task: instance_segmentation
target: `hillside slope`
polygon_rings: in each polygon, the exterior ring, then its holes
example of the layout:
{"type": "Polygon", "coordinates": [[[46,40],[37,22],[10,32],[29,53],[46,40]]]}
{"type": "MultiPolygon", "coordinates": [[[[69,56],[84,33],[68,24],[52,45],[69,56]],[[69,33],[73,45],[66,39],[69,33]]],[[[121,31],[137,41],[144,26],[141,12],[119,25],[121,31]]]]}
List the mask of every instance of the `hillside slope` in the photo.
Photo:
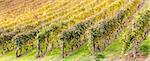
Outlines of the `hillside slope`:
{"type": "Polygon", "coordinates": [[[0,0],[0,57],[0,61],[149,61],[150,59],[149,55],[150,51],[150,0],[0,0]]]}

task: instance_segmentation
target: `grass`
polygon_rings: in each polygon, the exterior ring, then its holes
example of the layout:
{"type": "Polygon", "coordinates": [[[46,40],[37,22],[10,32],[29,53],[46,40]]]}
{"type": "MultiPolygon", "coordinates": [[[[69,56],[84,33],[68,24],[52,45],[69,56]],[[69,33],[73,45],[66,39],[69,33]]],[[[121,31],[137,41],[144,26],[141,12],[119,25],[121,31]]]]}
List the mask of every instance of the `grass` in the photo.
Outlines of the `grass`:
{"type": "Polygon", "coordinates": [[[150,34],[149,34],[146,40],[141,44],[140,49],[141,51],[147,54],[149,54],[150,52],[150,34]]]}
{"type": "Polygon", "coordinates": [[[80,59],[80,61],[84,60],[82,61],[87,60],[85,61],[90,60],[86,58],[89,58],[90,54],[91,56],[89,49],[88,50],[88,45],[86,44],[80,48],[72,53],[72,54],[68,56],[63,60],[66,61],[79,61],[80,59]]]}

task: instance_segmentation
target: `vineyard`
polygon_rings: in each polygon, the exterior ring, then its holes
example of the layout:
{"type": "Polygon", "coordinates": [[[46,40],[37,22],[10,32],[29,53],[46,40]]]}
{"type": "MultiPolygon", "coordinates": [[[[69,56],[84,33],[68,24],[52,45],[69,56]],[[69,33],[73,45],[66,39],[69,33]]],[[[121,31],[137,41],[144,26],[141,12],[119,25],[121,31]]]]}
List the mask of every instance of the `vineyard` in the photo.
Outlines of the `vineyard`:
{"type": "Polygon", "coordinates": [[[0,0],[0,57],[0,61],[150,61],[150,0],[0,0]]]}

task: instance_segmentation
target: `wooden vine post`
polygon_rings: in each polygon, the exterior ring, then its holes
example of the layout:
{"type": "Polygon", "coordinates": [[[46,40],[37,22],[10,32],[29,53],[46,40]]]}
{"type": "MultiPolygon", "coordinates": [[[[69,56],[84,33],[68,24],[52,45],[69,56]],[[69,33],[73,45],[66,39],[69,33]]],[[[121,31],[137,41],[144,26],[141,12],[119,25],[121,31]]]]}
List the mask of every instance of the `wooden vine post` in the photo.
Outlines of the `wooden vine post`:
{"type": "Polygon", "coordinates": [[[64,34],[62,32],[62,39],[61,37],[62,45],[62,57],[63,59],[65,55],[64,54],[64,45],[65,41],[64,38],[64,34]]]}
{"type": "Polygon", "coordinates": [[[37,58],[40,57],[40,41],[41,40],[37,39],[37,52],[38,50],[37,54],[37,58]]]}
{"type": "Polygon", "coordinates": [[[92,45],[92,55],[95,56],[95,43],[93,37],[91,37],[92,45]]]}
{"type": "MultiPolygon", "coordinates": [[[[92,52],[91,51],[94,61],[96,59],[95,54],[95,44],[94,33],[93,32],[89,32],[90,38],[89,36],[89,41],[91,46],[91,50],[92,52]]],[[[92,28],[91,30],[93,30],[92,28]]]]}
{"type": "Polygon", "coordinates": [[[16,52],[16,57],[20,57],[21,56],[22,48],[21,50],[22,46],[21,47],[20,43],[19,41],[22,39],[14,39],[12,40],[16,42],[16,50],[15,54],[16,52]],[[19,53],[19,51],[20,51],[20,52],[19,53]]]}
{"type": "Polygon", "coordinates": [[[19,57],[20,56],[19,52],[20,48],[20,46],[17,46],[16,51],[16,57],[19,57]]]}

